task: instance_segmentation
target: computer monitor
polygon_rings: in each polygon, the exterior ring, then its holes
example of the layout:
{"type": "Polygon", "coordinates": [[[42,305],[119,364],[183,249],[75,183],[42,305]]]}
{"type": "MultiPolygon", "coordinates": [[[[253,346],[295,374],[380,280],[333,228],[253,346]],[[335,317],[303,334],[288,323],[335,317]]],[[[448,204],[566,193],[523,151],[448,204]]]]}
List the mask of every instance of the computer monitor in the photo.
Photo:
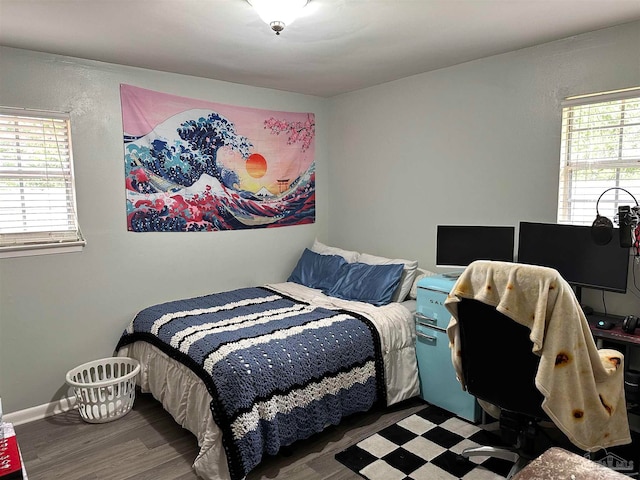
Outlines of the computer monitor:
{"type": "Polygon", "coordinates": [[[619,246],[619,229],[614,229],[612,241],[605,245],[598,245],[592,239],[591,226],[525,222],[521,222],[519,228],[519,240],[517,260],[520,263],[533,264],[551,267],[557,270],[567,282],[576,288],[576,292],[580,297],[580,288],[584,287],[621,293],[626,293],[630,250],[619,246]]]}
{"type": "Polygon", "coordinates": [[[447,225],[438,225],[436,243],[436,267],[457,267],[464,268],[476,260],[514,261],[514,249],[515,227],[511,226],[447,225]]]}

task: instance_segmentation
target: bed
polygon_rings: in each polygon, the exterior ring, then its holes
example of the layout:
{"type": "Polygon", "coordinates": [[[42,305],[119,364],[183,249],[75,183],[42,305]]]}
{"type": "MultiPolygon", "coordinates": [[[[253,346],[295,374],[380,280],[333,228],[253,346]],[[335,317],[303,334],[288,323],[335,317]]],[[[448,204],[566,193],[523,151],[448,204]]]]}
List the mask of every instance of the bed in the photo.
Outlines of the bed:
{"type": "MultiPolygon", "coordinates": [[[[200,449],[193,465],[198,476],[210,480],[237,480],[242,478],[268,454],[276,454],[280,448],[306,438],[356,412],[365,411],[376,405],[391,405],[417,395],[419,390],[414,344],[413,301],[396,295],[403,284],[408,292],[416,274],[407,276],[406,263],[392,289],[386,288],[386,300],[377,305],[368,296],[364,302],[350,291],[354,283],[364,284],[357,275],[366,269],[369,279],[372,273],[358,261],[349,262],[341,256],[330,269],[326,264],[335,255],[314,253],[309,269],[299,268],[306,254],[306,250],[288,282],[245,288],[152,306],[139,312],[123,334],[116,348],[117,354],[138,359],[142,367],[137,383],[142,392],[150,392],[180,425],[195,434],[200,449]],[[338,270],[344,281],[342,291],[331,288],[340,282],[338,270]],[[344,271],[358,273],[345,277],[344,271]]],[[[372,293],[367,285],[365,297],[372,293]]]]}

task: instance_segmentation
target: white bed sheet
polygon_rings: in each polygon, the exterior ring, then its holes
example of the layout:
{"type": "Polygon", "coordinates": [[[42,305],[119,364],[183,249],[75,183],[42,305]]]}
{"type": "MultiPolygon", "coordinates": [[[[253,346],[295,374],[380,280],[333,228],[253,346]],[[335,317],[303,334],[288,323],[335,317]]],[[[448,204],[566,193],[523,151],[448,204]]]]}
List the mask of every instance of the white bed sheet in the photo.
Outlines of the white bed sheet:
{"type": "MultiPolygon", "coordinates": [[[[200,450],[192,466],[199,476],[207,480],[229,480],[229,473],[220,430],[213,420],[210,408],[211,398],[203,382],[189,369],[147,342],[136,342],[120,349],[118,355],[131,357],[140,361],[142,368],[136,382],[143,392],[152,394],[181,426],[189,430],[197,437],[200,450]]],[[[387,406],[418,395],[419,385],[415,352],[415,329],[412,312],[400,303],[394,303],[381,307],[359,302],[347,301],[325,295],[321,292],[292,282],[266,285],[274,290],[298,300],[329,308],[340,308],[358,313],[371,320],[380,334],[387,392],[387,406]]]]}

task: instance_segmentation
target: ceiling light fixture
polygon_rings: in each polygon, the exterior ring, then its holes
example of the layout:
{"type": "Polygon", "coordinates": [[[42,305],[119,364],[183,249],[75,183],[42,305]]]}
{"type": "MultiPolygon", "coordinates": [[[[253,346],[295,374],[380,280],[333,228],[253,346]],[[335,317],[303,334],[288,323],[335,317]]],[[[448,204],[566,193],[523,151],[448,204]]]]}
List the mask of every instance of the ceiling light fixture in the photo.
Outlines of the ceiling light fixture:
{"type": "Polygon", "coordinates": [[[268,24],[277,36],[288,25],[301,15],[303,8],[312,0],[247,0],[248,3],[253,6],[263,21],[268,24]]]}

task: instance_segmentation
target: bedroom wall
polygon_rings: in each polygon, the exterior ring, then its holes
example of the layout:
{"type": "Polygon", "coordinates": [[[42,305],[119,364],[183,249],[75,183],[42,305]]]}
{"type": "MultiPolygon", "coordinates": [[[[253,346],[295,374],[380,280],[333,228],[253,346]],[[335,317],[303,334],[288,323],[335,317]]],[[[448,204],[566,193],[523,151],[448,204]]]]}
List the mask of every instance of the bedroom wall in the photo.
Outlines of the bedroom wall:
{"type": "Polygon", "coordinates": [[[80,225],[88,243],[83,252],[7,259],[0,259],[0,392],[5,413],[48,403],[67,395],[64,377],[70,368],[90,360],[110,356],[121,332],[139,309],[155,303],[245,286],[284,281],[294,266],[303,248],[312,244],[314,237],[326,238],[328,189],[327,176],[328,141],[327,132],[327,103],[325,99],[204,79],[75,59],[0,47],[0,105],[70,112],[80,225]],[[315,112],[316,116],[317,219],[315,224],[262,230],[203,233],[133,233],[126,230],[122,129],[119,87],[121,82],[168,93],[228,104],[287,111],[315,112]]]}
{"type": "MultiPolygon", "coordinates": [[[[423,268],[435,269],[435,237],[437,224],[518,225],[519,221],[556,222],[561,116],[561,102],[566,96],[640,86],[640,23],[636,22],[423,74],[335,97],[330,100],[329,238],[332,245],[392,257],[417,259],[423,268]]],[[[640,294],[636,288],[625,295],[608,293],[605,297],[610,313],[640,315],[640,294]]],[[[584,290],[584,300],[602,312],[600,292],[584,290]]]]}
{"type": "MultiPolygon", "coordinates": [[[[137,310],[152,303],[236,287],[285,280],[303,248],[317,238],[342,247],[387,256],[418,259],[422,267],[434,269],[436,224],[465,223],[516,225],[521,220],[555,222],[556,211],[561,99],[569,95],[640,85],[640,23],[636,22],[420,75],[335,97],[330,100],[228,83],[0,47],[0,105],[71,111],[80,221],[89,245],[80,253],[0,260],[0,393],[6,413],[50,402],[67,395],[64,372],[80,363],[110,354],[121,332],[137,310]],[[314,225],[254,231],[190,234],[136,234],[125,231],[122,134],[118,84],[127,83],[164,92],[223,103],[278,110],[309,111],[316,113],[317,221],[314,225]]],[[[639,292],[622,295],[606,293],[607,304],[615,313],[640,315],[639,292]]],[[[591,296],[593,306],[598,306],[599,295],[591,296]]]]}

